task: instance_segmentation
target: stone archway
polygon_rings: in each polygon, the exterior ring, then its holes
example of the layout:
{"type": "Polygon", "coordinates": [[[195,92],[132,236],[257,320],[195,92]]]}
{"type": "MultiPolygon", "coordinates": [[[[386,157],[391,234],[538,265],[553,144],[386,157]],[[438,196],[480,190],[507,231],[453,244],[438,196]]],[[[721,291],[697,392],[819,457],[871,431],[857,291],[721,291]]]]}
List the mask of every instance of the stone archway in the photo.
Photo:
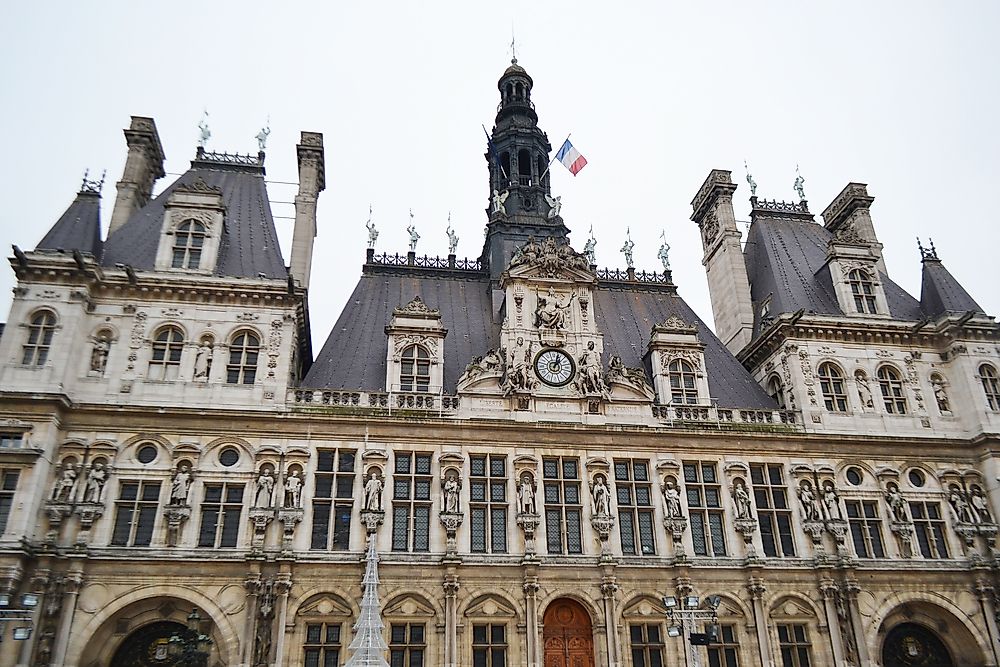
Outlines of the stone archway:
{"type": "Polygon", "coordinates": [[[579,602],[566,598],[559,598],[550,603],[545,612],[543,622],[544,667],[594,667],[595,663],[592,621],[587,611],[579,602]]]}
{"type": "Polygon", "coordinates": [[[914,623],[903,623],[892,628],[887,634],[882,651],[882,662],[885,667],[954,667],[950,653],[942,640],[936,633],[924,626],[914,623]]]}

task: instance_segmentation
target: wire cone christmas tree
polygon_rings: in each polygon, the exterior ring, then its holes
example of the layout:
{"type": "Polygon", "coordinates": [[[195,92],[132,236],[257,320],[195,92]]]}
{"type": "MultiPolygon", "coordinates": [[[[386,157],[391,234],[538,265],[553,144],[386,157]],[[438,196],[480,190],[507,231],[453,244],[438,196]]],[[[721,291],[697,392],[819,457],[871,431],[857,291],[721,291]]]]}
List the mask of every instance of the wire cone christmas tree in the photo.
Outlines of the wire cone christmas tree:
{"type": "Polygon", "coordinates": [[[366,570],[362,581],[364,588],[359,617],[354,627],[355,636],[348,649],[352,653],[344,667],[390,667],[385,658],[385,653],[388,647],[383,637],[384,624],[380,615],[380,604],[377,588],[379,580],[378,573],[378,556],[375,545],[375,534],[370,534],[369,539],[369,546],[366,557],[366,570]]]}

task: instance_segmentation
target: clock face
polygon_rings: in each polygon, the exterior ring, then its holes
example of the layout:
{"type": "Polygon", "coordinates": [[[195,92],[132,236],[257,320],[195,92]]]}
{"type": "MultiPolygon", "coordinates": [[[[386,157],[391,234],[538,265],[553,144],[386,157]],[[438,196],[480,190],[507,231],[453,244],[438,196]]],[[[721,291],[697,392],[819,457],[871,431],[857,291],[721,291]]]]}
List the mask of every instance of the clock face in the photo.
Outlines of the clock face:
{"type": "Polygon", "coordinates": [[[568,383],[573,376],[574,366],[570,357],[560,350],[550,349],[541,352],[535,360],[535,369],[537,374],[543,382],[551,386],[562,386],[568,383]]]}

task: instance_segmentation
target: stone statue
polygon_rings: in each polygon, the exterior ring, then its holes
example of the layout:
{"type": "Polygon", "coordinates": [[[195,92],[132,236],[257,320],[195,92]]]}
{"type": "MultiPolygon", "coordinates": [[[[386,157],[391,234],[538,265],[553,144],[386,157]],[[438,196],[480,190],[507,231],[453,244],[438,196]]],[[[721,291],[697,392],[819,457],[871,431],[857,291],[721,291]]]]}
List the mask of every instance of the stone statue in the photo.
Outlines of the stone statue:
{"type": "Polygon", "coordinates": [[[272,470],[266,467],[260,471],[256,484],[254,507],[261,507],[268,508],[273,506],[273,491],[275,483],[275,479],[272,470]]]}
{"type": "Polygon", "coordinates": [[[413,219],[412,209],[410,213],[411,223],[407,228],[410,238],[409,244],[409,248],[410,252],[415,252],[420,235],[418,234],[412,221],[413,219]]]}
{"type": "Polygon", "coordinates": [[[874,410],[872,393],[867,376],[861,369],[855,372],[855,380],[860,402],[864,410],[874,410]]]}
{"type": "Polygon", "coordinates": [[[796,169],[796,178],[793,187],[797,193],[799,197],[800,201],[805,201],[804,186],[804,179],[801,175],[799,170],[799,166],[797,164],[796,169]]]}
{"type": "Polygon", "coordinates": [[[804,521],[818,521],[821,519],[820,512],[815,495],[811,485],[808,481],[803,480],[800,485],[797,491],[798,498],[804,521]]]}
{"type": "Polygon", "coordinates": [[[459,239],[450,224],[450,213],[449,216],[449,223],[446,232],[448,239],[449,254],[454,255],[456,251],[457,246],[459,239]]]}
{"type": "Polygon", "coordinates": [[[596,516],[606,517],[611,515],[610,498],[610,493],[603,476],[598,475],[592,484],[592,493],[595,512],[596,516]]]}
{"type": "Polygon", "coordinates": [[[100,503],[103,501],[103,491],[107,478],[107,471],[105,465],[99,461],[93,464],[88,474],[83,497],[83,502],[100,503]]]}
{"type": "Polygon", "coordinates": [[[590,235],[584,247],[583,253],[586,257],[589,265],[594,266],[596,265],[596,261],[595,248],[597,243],[592,231],[592,225],[590,231],[590,235]]]}
{"type": "Polygon", "coordinates": [[[212,347],[210,343],[206,341],[202,341],[199,346],[196,354],[194,368],[194,379],[199,380],[207,380],[210,372],[212,347]]]}
{"type": "Polygon", "coordinates": [[[171,490],[169,502],[170,505],[186,505],[190,487],[191,477],[190,468],[186,463],[179,466],[171,482],[171,490]]]}
{"type": "Polygon", "coordinates": [[[369,212],[369,217],[366,223],[366,227],[368,231],[368,248],[374,249],[379,233],[371,219],[372,209],[370,205],[369,212]]]}
{"type": "Polygon", "coordinates": [[[267,140],[271,132],[269,125],[269,119],[267,123],[255,137],[258,143],[259,151],[264,153],[266,146],[267,140]]]}
{"type": "Polygon", "coordinates": [[[460,512],[459,497],[460,484],[456,475],[453,474],[444,480],[443,487],[443,500],[444,512],[449,513],[456,513],[460,512]]]}
{"type": "Polygon", "coordinates": [[[546,201],[550,207],[547,216],[548,219],[554,219],[560,215],[561,207],[561,196],[552,197],[552,196],[546,193],[544,196],[546,201]]]}
{"type": "Polygon", "coordinates": [[[909,518],[907,513],[906,504],[896,484],[890,482],[886,488],[885,499],[891,513],[893,521],[900,522],[909,522],[909,518]]]}
{"type": "Polygon", "coordinates": [[[586,394],[591,394],[602,393],[605,387],[602,375],[602,368],[600,355],[596,352],[594,341],[589,341],[585,350],[578,360],[580,377],[579,382],[580,390],[586,394]]]}
{"type": "Polygon", "coordinates": [[[51,500],[59,502],[71,502],[78,475],[77,466],[71,462],[65,464],[62,470],[60,478],[55,481],[51,500]]]}
{"type": "Polygon", "coordinates": [[[933,391],[939,412],[942,413],[951,413],[950,404],[945,385],[944,379],[938,375],[934,375],[931,380],[933,391]]]}
{"type": "Polygon", "coordinates": [[[949,486],[949,495],[948,500],[952,508],[955,515],[956,521],[964,523],[975,523],[972,514],[971,507],[964,493],[957,485],[953,484],[949,486]]]}
{"type": "Polygon", "coordinates": [[[978,523],[993,523],[992,516],[988,505],[988,500],[982,488],[976,484],[971,487],[970,501],[973,511],[978,517],[978,523]]]}
{"type": "Polygon", "coordinates": [[[733,491],[734,502],[736,509],[738,519],[752,519],[751,508],[751,503],[750,496],[745,486],[742,481],[738,481],[734,484],[733,491]]]}
{"type": "Polygon", "coordinates": [[[665,502],[665,514],[667,518],[682,518],[681,503],[681,498],[678,490],[675,484],[672,480],[667,480],[663,487],[663,494],[665,502]]]}
{"type": "Polygon", "coordinates": [[[658,256],[663,266],[665,272],[670,270],[669,253],[670,249],[670,245],[666,243],[665,236],[665,230],[661,235],[662,243],[658,252],[658,256]]]}
{"type": "Polygon", "coordinates": [[[751,190],[751,195],[756,196],[757,184],[753,178],[746,160],[745,159],[746,178],[751,190]]]}
{"type": "Polygon", "coordinates": [[[100,335],[94,342],[91,358],[90,370],[99,374],[103,374],[105,370],[110,350],[110,343],[104,335],[100,335]]]}
{"type": "Polygon", "coordinates": [[[839,496],[832,481],[828,480],[823,483],[821,493],[822,505],[826,520],[836,520],[843,519],[843,515],[840,507],[839,496]]]}
{"type": "Polygon", "coordinates": [[[564,301],[559,299],[551,286],[545,297],[536,294],[535,324],[537,328],[558,329],[564,329],[570,305],[577,294],[573,293],[564,301]]]}
{"type": "Polygon", "coordinates": [[[518,390],[530,391],[533,387],[534,383],[530,375],[530,367],[532,342],[525,344],[523,337],[518,337],[515,346],[511,351],[508,366],[508,374],[505,385],[507,392],[518,390]]]}
{"type": "Polygon", "coordinates": [[[633,254],[634,244],[630,237],[630,232],[627,228],[627,239],[620,251],[625,254],[627,268],[633,268],[634,266],[633,254]]]}
{"type": "Polygon", "coordinates": [[[204,148],[211,135],[211,133],[208,124],[209,113],[204,109],[202,120],[198,123],[199,135],[198,146],[204,148]]]}
{"type": "Polygon", "coordinates": [[[509,196],[509,190],[506,190],[501,193],[494,189],[492,196],[492,213],[500,213],[506,215],[505,204],[506,201],[509,196]]]}
{"type": "Polygon", "coordinates": [[[285,480],[283,506],[284,508],[295,509],[301,507],[301,495],[300,497],[302,482],[298,470],[292,470],[285,480]]]}
{"type": "Polygon", "coordinates": [[[518,513],[523,514],[536,514],[534,487],[531,476],[526,474],[522,476],[518,486],[518,513]]]}
{"type": "Polygon", "coordinates": [[[367,511],[382,511],[382,497],[383,483],[381,478],[375,472],[371,472],[365,477],[364,492],[364,505],[363,509],[367,511]]]}

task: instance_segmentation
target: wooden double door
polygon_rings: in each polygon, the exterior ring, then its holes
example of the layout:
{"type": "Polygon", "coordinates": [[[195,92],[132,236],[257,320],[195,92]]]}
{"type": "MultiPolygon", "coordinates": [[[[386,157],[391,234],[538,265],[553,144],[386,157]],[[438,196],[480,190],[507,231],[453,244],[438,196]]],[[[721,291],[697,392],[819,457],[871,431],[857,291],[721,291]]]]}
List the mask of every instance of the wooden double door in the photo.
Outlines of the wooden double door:
{"type": "Polygon", "coordinates": [[[562,598],[554,601],[547,608],[543,618],[544,667],[594,667],[595,663],[592,625],[589,613],[578,603],[569,599],[562,598]]]}

